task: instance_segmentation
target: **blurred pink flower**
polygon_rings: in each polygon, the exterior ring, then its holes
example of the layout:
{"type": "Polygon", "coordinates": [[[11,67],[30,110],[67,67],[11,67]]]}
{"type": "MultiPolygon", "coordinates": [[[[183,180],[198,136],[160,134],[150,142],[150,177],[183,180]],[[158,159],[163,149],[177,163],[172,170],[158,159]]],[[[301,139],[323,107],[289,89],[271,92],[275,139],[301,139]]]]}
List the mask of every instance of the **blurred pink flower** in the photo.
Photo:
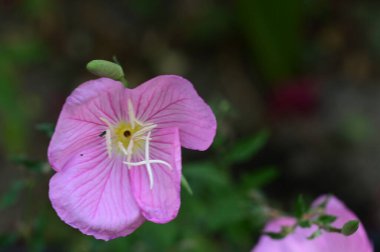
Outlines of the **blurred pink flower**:
{"type": "MultiPolygon", "coordinates": [[[[310,240],[307,239],[317,228],[313,226],[309,228],[303,228],[297,227],[295,232],[280,240],[275,240],[265,235],[261,237],[257,245],[253,248],[252,252],[360,252],[372,252],[373,248],[368,238],[365,230],[361,223],[358,230],[352,236],[345,236],[341,234],[323,232],[320,236],[310,240]]],[[[357,218],[341,201],[334,197],[331,197],[328,202],[325,213],[339,217],[332,225],[341,228],[346,222],[357,218]]],[[[279,232],[282,226],[294,225],[296,219],[289,217],[283,217],[270,222],[266,227],[264,231],[271,232],[279,232]]],[[[323,202],[326,196],[321,196],[312,204],[315,206],[323,202]]]]}
{"type": "Polygon", "coordinates": [[[316,112],[318,108],[320,92],[317,80],[307,77],[293,79],[279,84],[282,84],[274,88],[268,98],[268,106],[270,115],[276,119],[286,119],[290,117],[303,117],[307,116],[312,115],[316,112]]]}
{"type": "Polygon", "coordinates": [[[134,89],[127,89],[119,82],[105,78],[89,81],[76,88],[66,101],[60,114],[56,128],[48,149],[49,162],[56,172],[50,182],[49,197],[56,212],[63,221],[84,233],[100,239],[107,240],[130,234],[146,220],[158,223],[167,223],[177,216],[180,204],[181,159],[181,145],[186,148],[205,151],[211,144],[216,132],[216,120],[209,106],[200,98],[190,82],[178,76],[160,76],[146,82],[134,89]]]}

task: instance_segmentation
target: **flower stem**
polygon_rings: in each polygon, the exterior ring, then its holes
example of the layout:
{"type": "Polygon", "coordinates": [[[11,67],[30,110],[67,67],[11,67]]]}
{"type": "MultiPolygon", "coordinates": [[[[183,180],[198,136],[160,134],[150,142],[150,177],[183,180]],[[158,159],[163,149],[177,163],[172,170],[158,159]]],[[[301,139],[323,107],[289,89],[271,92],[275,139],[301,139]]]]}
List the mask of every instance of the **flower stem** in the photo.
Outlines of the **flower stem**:
{"type": "Polygon", "coordinates": [[[128,81],[126,80],[125,76],[122,76],[119,81],[123,83],[125,87],[128,87],[129,85],[128,81]]]}

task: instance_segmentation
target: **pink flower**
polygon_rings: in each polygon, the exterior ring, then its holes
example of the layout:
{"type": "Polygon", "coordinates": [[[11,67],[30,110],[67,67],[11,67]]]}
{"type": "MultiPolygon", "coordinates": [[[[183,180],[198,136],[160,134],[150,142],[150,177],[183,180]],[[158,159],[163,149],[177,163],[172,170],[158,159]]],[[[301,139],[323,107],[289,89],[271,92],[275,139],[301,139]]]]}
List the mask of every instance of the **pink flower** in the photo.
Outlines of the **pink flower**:
{"type": "MultiPolygon", "coordinates": [[[[261,237],[256,247],[251,252],[322,252],[372,252],[373,248],[361,223],[358,230],[352,236],[345,236],[341,234],[324,232],[318,237],[312,240],[307,239],[317,228],[314,226],[310,228],[297,228],[295,232],[280,240],[275,240],[265,235],[261,237]]],[[[357,218],[341,201],[334,197],[331,197],[326,208],[326,213],[338,217],[332,226],[342,227],[346,222],[357,218]]],[[[281,226],[293,225],[296,219],[288,217],[283,217],[270,222],[265,229],[267,231],[276,232],[280,231],[281,226]]],[[[321,196],[312,204],[315,206],[323,202],[326,196],[321,196]]]]}
{"type": "Polygon", "coordinates": [[[165,223],[174,219],[177,215],[180,207],[181,147],[198,150],[206,150],[212,143],[216,129],[216,120],[209,106],[200,98],[190,82],[178,76],[160,76],[146,82],[134,89],[127,89],[119,82],[105,78],[89,81],[76,88],[66,101],[59,117],[55,132],[49,145],[48,154],[49,161],[56,173],[50,181],[49,197],[56,212],[63,221],[84,233],[100,239],[107,240],[130,234],[146,220],[158,223],[165,223]]]}

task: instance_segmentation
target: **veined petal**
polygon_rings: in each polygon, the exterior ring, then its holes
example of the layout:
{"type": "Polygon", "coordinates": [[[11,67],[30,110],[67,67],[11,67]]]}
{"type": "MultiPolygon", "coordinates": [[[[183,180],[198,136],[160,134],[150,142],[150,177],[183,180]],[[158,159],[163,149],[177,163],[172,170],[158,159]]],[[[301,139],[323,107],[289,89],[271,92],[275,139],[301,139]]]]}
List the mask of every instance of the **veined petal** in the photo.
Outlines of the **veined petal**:
{"type": "Polygon", "coordinates": [[[98,97],[98,96],[107,92],[112,92],[117,91],[123,88],[123,86],[120,82],[107,78],[98,78],[100,79],[91,80],[83,83],[74,90],[66,100],[65,107],[73,107],[82,105],[93,98],[98,97]]]}
{"type": "Polygon", "coordinates": [[[140,211],[131,193],[128,170],[126,168],[121,159],[109,159],[106,153],[102,152],[88,154],[71,160],[68,167],[55,174],[50,181],[49,196],[53,206],[59,216],[63,221],[87,235],[92,235],[99,239],[107,240],[128,235],[141,225],[145,220],[141,215],[140,211]]]}
{"type": "MultiPolygon", "coordinates": [[[[356,233],[347,237],[341,234],[323,232],[322,235],[312,240],[306,239],[317,229],[316,225],[310,228],[297,228],[295,232],[280,240],[276,240],[272,239],[267,236],[262,236],[257,246],[251,252],[264,252],[268,251],[279,252],[318,252],[322,251],[327,252],[336,252],[340,251],[349,252],[372,252],[373,248],[361,223],[356,233]]],[[[341,201],[334,197],[331,197],[326,208],[326,213],[337,216],[337,220],[332,225],[341,228],[346,221],[358,219],[341,201]]],[[[287,226],[295,223],[297,221],[293,218],[287,217],[283,217],[269,223],[265,229],[267,231],[278,232],[283,225],[287,226]]],[[[324,200],[326,196],[323,196],[315,201],[314,206],[318,205],[324,200]]]]}
{"type": "Polygon", "coordinates": [[[54,134],[49,146],[48,153],[49,162],[56,171],[61,170],[70,160],[76,156],[84,155],[84,153],[90,153],[99,148],[99,146],[104,146],[104,139],[98,135],[104,129],[100,126],[94,126],[89,123],[66,119],[68,120],[61,120],[59,125],[54,134]]]}
{"type": "MultiPolygon", "coordinates": [[[[158,223],[165,223],[170,221],[176,217],[178,213],[180,205],[180,191],[181,169],[181,158],[179,137],[177,128],[171,128],[167,129],[154,129],[151,136],[150,151],[150,160],[160,160],[167,163],[172,167],[159,163],[151,163],[152,178],[154,182],[152,188],[150,177],[147,170],[146,165],[142,165],[131,167],[130,172],[130,176],[133,194],[141,210],[143,215],[147,220],[158,223]]],[[[143,155],[140,156],[139,161],[143,159],[143,155]]]]}
{"type": "Polygon", "coordinates": [[[215,135],[216,129],[216,120],[214,114],[210,108],[197,93],[190,82],[182,77],[171,75],[159,76],[148,81],[137,87],[133,92],[139,94],[137,99],[135,99],[136,114],[139,119],[143,121],[148,121],[157,124],[159,128],[166,128],[177,127],[179,130],[181,145],[186,148],[200,150],[206,150],[211,144],[215,135]]]}
{"type": "Polygon", "coordinates": [[[97,136],[107,128],[104,123],[100,118],[105,118],[113,122],[123,115],[120,103],[124,100],[122,94],[124,89],[121,83],[105,78],[89,81],[84,83],[74,90],[70,96],[68,97],[60,115],[48,149],[48,155],[49,161],[55,171],[60,171],[70,159],[84,151],[90,151],[104,142],[102,138],[97,136]]]}

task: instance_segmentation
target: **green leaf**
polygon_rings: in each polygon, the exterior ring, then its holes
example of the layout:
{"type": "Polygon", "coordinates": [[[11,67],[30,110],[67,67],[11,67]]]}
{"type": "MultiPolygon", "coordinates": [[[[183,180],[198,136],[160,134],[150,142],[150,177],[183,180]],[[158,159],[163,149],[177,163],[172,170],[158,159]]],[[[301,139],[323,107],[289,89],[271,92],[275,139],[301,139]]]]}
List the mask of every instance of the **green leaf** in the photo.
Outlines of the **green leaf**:
{"type": "Polygon", "coordinates": [[[277,167],[271,166],[266,166],[268,167],[263,167],[257,170],[251,172],[243,176],[243,185],[249,189],[252,188],[261,188],[275,180],[279,175],[278,169],[275,168],[277,167]]]}
{"type": "Polygon", "coordinates": [[[53,134],[55,129],[55,125],[52,123],[40,123],[36,125],[36,129],[40,131],[45,133],[48,137],[51,137],[53,134]]]}
{"type": "Polygon", "coordinates": [[[318,208],[320,208],[325,209],[332,195],[330,194],[328,194],[324,199],[318,206],[318,208]]]}
{"type": "Polygon", "coordinates": [[[337,218],[336,216],[324,214],[320,216],[319,216],[317,220],[319,222],[323,225],[328,225],[334,222],[337,218]]]}
{"type": "Polygon", "coordinates": [[[349,236],[353,234],[358,230],[359,226],[359,221],[357,220],[352,220],[345,223],[342,228],[342,234],[346,235],[344,236],[349,236]]]}
{"type": "Polygon", "coordinates": [[[279,240],[284,238],[288,235],[281,232],[275,233],[277,232],[264,232],[264,235],[266,235],[272,238],[272,239],[279,240]]]}
{"type": "MultiPolygon", "coordinates": [[[[223,192],[221,197],[216,197],[212,199],[207,199],[202,203],[207,205],[204,207],[205,213],[209,216],[205,217],[205,222],[207,227],[210,231],[215,232],[218,230],[223,230],[227,229],[240,222],[240,223],[246,220],[247,216],[249,215],[248,208],[241,196],[235,193],[230,191],[231,192],[223,192]]],[[[199,200],[200,195],[197,194],[197,200],[199,200]]]]}
{"type": "Polygon", "coordinates": [[[45,173],[48,171],[50,171],[50,167],[48,163],[44,161],[42,161],[32,160],[24,156],[20,155],[12,158],[12,161],[17,164],[23,166],[27,169],[34,172],[41,173],[45,173]]]}
{"type": "Polygon", "coordinates": [[[103,60],[91,60],[87,65],[87,70],[96,75],[100,77],[105,77],[120,81],[124,78],[124,74],[123,70],[120,65],[117,64],[109,61],[103,60]]]}
{"type": "Polygon", "coordinates": [[[192,188],[196,188],[196,184],[200,184],[207,185],[207,187],[219,188],[221,187],[226,188],[230,183],[228,175],[217,167],[217,165],[212,162],[206,161],[205,162],[201,162],[187,163],[183,165],[183,170],[187,177],[191,179],[194,183],[192,188]]]}
{"type": "Polygon", "coordinates": [[[321,235],[322,233],[320,229],[319,229],[314,232],[308,237],[307,238],[307,239],[312,240],[321,235]]]}
{"type": "Polygon", "coordinates": [[[310,220],[304,220],[302,219],[298,221],[298,225],[302,228],[307,228],[311,227],[312,224],[310,220]]]}
{"type": "Polygon", "coordinates": [[[306,204],[302,195],[299,195],[296,201],[295,208],[295,215],[297,219],[303,218],[302,217],[308,210],[308,206],[306,204]]]}
{"type": "Polygon", "coordinates": [[[292,226],[282,226],[280,232],[264,232],[264,234],[269,236],[273,239],[282,239],[286,237],[286,236],[294,231],[294,227],[292,226]]]}
{"type": "Polygon", "coordinates": [[[241,162],[246,161],[248,160],[258,152],[265,145],[269,138],[269,132],[266,130],[261,130],[259,133],[253,136],[245,138],[236,144],[230,149],[228,153],[226,153],[225,160],[229,163],[241,162]]]}
{"type": "Polygon", "coordinates": [[[193,192],[185,176],[182,174],[181,181],[182,186],[187,190],[190,195],[193,195],[193,192]]]}

